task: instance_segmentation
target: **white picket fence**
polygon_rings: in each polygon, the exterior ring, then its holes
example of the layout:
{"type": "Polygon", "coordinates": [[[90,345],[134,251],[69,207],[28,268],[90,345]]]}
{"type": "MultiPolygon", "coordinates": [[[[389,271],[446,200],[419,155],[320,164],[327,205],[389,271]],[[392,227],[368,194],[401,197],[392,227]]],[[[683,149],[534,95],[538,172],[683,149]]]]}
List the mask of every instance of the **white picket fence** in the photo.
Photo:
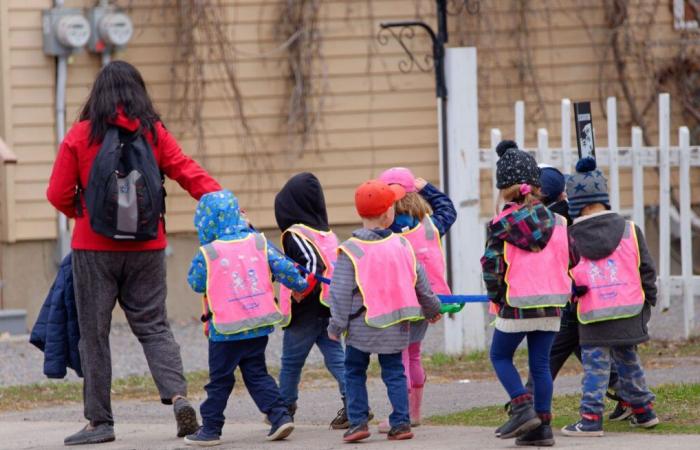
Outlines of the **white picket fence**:
{"type": "MultiPolygon", "coordinates": [[[[689,129],[685,126],[678,128],[678,145],[671,147],[670,110],[670,94],[660,94],[659,99],[658,146],[643,146],[642,130],[636,126],[631,129],[631,147],[618,146],[618,131],[616,98],[607,98],[607,147],[596,146],[596,157],[599,167],[606,168],[612,209],[628,216],[643,230],[645,221],[644,184],[643,168],[656,167],[659,173],[659,253],[658,270],[659,304],[664,309],[668,309],[671,303],[671,296],[683,296],[684,336],[689,337],[695,325],[694,291],[700,293],[700,276],[693,276],[692,227],[700,229],[700,220],[693,212],[691,205],[691,188],[690,167],[700,167],[700,147],[690,147],[689,129]],[[633,206],[631,210],[620,211],[619,168],[631,168],[633,184],[633,206]],[[671,276],[671,220],[679,224],[682,272],[680,276],[671,276]],[[673,205],[671,197],[671,167],[679,167],[677,210],[673,205]]],[[[572,129],[573,122],[570,99],[563,99],[561,103],[561,147],[550,148],[547,129],[537,129],[537,147],[528,149],[525,145],[525,104],[521,101],[515,103],[515,139],[519,146],[535,153],[538,162],[552,165],[559,168],[565,173],[570,173],[578,156],[572,129]]],[[[497,201],[495,169],[497,158],[494,148],[503,139],[499,129],[491,129],[491,148],[480,150],[480,169],[491,169],[493,201],[497,201]]]]}

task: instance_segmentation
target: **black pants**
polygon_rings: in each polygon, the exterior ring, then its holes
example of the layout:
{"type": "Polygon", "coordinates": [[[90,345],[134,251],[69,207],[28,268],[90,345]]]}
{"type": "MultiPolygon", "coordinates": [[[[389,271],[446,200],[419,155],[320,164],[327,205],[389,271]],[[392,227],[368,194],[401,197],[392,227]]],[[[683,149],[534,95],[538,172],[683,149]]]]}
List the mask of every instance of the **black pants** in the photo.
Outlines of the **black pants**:
{"type": "Polygon", "coordinates": [[[148,365],[163,402],[169,404],[175,395],[185,395],[187,389],[179,347],[174,338],[168,321],[165,302],[167,294],[164,251],[120,252],[74,250],[73,255],[73,268],[76,303],[80,333],[79,350],[84,377],[83,394],[85,417],[93,423],[113,423],[111,404],[111,383],[112,375],[109,336],[113,309],[118,301],[125,314],[131,329],[142,345],[148,365]]]}
{"type": "Polygon", "coordinates": [[[260,411],[265,414],[273,425],[278,425],[284,417],[288,415],[288,411],[283,402],[276,381],[268,374],[265,358],[265,351],[268,341],[268,336],[240,340],[219,342],[209,341],[209,373],[210,381],[205,387],[207,398],[200,407],[204,430],[206,434],[220,436],[225,420],[224,411],[235,384],[234,370],[239,367],[247,389],[260,411]]]}
{"type": "MultiPolygon", "coordinates": [[[[575,310],[571,310],[568,306],[562,309],[562,313],[560,331],[556,334],[555,339],[550,352],[550,369],[553,381],[554,380],[568,359],[573,353],[581,363],[581,349],[579,342],[578,322],[575,310]]],[[[609,383],[609,388],[617,392],[618,376],[617,372],[613,364],[611,371],[609,383]]],[[[531,393],[533,390],[533,380],[529,375],[526,387],[531,393]]]]}

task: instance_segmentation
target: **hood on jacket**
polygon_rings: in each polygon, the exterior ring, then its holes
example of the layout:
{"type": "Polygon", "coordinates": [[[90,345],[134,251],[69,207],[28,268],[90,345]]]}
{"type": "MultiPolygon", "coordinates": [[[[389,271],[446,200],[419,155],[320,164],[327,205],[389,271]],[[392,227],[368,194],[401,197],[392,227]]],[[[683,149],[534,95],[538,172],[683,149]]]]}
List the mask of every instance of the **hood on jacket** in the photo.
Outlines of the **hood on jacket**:
{"type": "Polygon", "coordinates": [[[575,240],[577,248],[582,257],[593,260],[598,260],[606,257],[613,253],[619,244],[623,236],[626,225],[626,220],[618,214],[610,211],[607,211],[589,216],[584,216],[575,221],[570,230],[575,240]]]}
{"type": "Polygon", "coordinates": [[[353,231],[352,236],[362,240],[369,241],[377,241],[389,237],[393,232],[389,229],[372,229],[360,228],[353,231]]]}
{"type": "Polygon", "coordinates": [[[131,118],[127,116],[122,107],[119,107],[115,113],[114,117],[110,118],[109,123],[115,125],[128,131],[133,133],[139,129],[141,124],[139,118],[131,118]]]}
{"type": "Polygon", "coordinates": [[[302,224],[321,231],[330,231],[323,189],[317,177],[311,173],[303,172],[291,177],[275,197],[274,207],[275,217],[279,228],[282,232],[295,224],[302,224]]]}
{"type": "Polygon", "coordinates": [[[492,235],[522,249],[534,252],[538,252],[545,248],[551,237],[555,226],[555,217],[553,213],[539,202],[530,207],[523,205],[516,206],[512,204],[506,205],[504,212],[491,222],[488,229],[492,235]]]}
{"type": "Polygon", "coordinates": [[[199,240],[201,245],[205,245],[215,240],[220,239],[225,236],[227,237],[240,238],[251,232],[246,222],[241,218],[238,200],[230,190],[222,190],[216,192],[208,193],[201,197],[196,209],[194,219],[194,224],[198,234],[199,240]]]}

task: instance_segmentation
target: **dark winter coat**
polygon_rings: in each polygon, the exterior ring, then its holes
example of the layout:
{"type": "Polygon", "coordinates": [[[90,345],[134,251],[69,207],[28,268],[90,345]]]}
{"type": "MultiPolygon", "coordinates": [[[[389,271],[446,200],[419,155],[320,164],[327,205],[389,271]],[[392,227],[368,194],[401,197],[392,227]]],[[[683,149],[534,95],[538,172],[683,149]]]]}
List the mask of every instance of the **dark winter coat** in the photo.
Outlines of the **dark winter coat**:
{"type": "Polygon", "coordinates": [[[83,377],[78,346],[80,336],[73,284],[72,262],[70,254],[62,261],[55,280],[41,309],[39,315],[30,335],[30,342],[44,352],[44,365],[43,372],[49,378],[55,378],[62,379],[67,375],[67,368],[74,369],[78,376],[83,377]]]}
{"type": "MultiPolygon", "coordinates": [[[[657,290],[656,285],[656,273],[655,264],[649,252],[643,235],[640,229],[635,224],[640,256],[640,273],[642,285],[645,296],[645,304],[642,311],[639,315],[629,318],[594,323],[585,325],[579,324],[580,345],[605,346],[635,345],[649,340],[647,325],[651,315],[651,307],[656,305],[657,290]]],[[[612,254],[621,241],[626,225],[626,220],[619,214],[609,211],[578,218],[569,229],[570,233],[581,256],[593,260],[602,259],[612,254]]]]}

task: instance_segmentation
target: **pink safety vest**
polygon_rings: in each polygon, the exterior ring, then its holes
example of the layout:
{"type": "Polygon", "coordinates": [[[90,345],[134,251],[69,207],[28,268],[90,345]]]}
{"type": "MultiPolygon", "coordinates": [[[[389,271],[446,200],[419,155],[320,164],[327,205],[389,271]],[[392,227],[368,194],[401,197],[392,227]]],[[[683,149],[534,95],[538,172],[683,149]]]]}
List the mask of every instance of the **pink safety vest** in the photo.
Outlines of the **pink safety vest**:
{"type": "MultiPolygon", "coordinates": [[[[311,244],[316,251],[320,256],[325,267],[322,276],[331,280],[337,258],[338,242],[337,236],[331,231],[325,232],[300,224],[295,224],[283,232],[281,239],[283,240],[286,233],[291,233],[311,244]]],[[[292,300],[291,295],[291,290],[280,283],[280,310],[284,317],[284,320],[281,325],[286,327],[291,321],[291,304],[292,300]]],[[[320,301],[325,307],[330,307],[330,286],[321,282],[321,288],[320,301]]]]}
{"type": "Polygon", "coordinates": [[[570,298],[572,283],[568,273],[569,261],[568,237],[565,218],[554,213],[556,221],[552,235],[545,248],[538,252],[531,252],[520,248],[507,242],[504,243],[504,259],[507,265],[506,273],[504,279],[507,285],[506,294],[506,301],[511,307],[524,309],[550,307],[564,307],[570,298]]]}
{"type": "Polygon", "coordinates": [[[393,233],[388,237],[377,241],[367,241],[352,237],[339,247],[351,260],[355,269],[355,277],[366,309],[365,318],[367,325],[378,328],[385,328],[403,321],[423,320],[422,310],[415,292],[415,287],[417,280],[415,255],[408,241],[401,236],[393,233]]]}
{"type": "Polygon", "coordinates": [[[642,311],[645,299],[639,271],[640,257],[635,227],[632,222],[627,222],[623,237],[615,250],[610,256],[597,260],[591,260],[581,256],[579,264],[572,269],[571,273],[577,285],[584,285],[589,287],[588,292],[578,300],[577,313],[580,322],[586,324],[596,322],[632,317],[638,315],[642,311]]]}
{"type": "Polygon", "coordinates": [[[437,295],[451,295],[451,291],[445,279],[446,267],[439,231],[433,222],[430,216],[426,215],[422,221],[414,228],[408,231],[401,233],[411,244],[417,259],[424,267],[433,292],[437,295]]]}
{"type": "Polygon", "coordinates": [[[208,308],[212,316],[212,323],[217,332],[224,334],[234,334],[276,324],[283,318],[276,305],[267,254],[267,242],[262,234],[253,233],[242,239],[230,241],[216,241],[201,247],[207,266],[207,296],[208,308]]]}

